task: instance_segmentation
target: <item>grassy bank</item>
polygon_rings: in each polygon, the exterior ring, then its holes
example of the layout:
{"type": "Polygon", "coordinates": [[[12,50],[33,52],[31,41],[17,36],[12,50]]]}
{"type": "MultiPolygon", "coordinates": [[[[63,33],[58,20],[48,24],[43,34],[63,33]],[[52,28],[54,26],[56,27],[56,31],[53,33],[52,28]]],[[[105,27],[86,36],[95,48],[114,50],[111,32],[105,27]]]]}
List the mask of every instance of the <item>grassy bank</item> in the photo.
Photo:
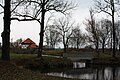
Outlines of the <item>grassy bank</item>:
{"type": "MultiPolygon", "coordinates": [[[[72,62],[70,60],[63,58],[57,58],[53,57],[49,56],[51,57],[47,56],[45,58],[45,56],[41,58],[37,58],[37,54],[20,54],[10,53],[10,57],[12,62],[16,63],[18,65],[22,66],[26,68],[27,66],[27,68],[36,69],[40,68],[41,69],[45,68],[50,69],[48,68],[52,69],[51,68],[55,69],[56,68],[60,68],[72,66],[72,62]]],[[[55,52],[57,51],[53,51],[55,52]]],[[[54,54],[56,53],[52,53],[54,54]]],[[[0,55],[1,57],[1,53],[0,55]]]]}
{"type": "Polygon", "coordinates": [[[92,60],[92,64],[97,65],[120,65],[120,57],[113,58],[111,57],[105,57],[107,58],[103,57],[105,58],[95,58],[92,60]]]}
{"type": "Polygon", "coordinates": [[[46,50],[45,49],[44,54],[51,55],[59,56],[63,55],[64,51],[63,49],[58,50],[60,49],[56,50],[46,50]]]}
{"type": "Polygon", "coordinates": [[[21,66],[28,69],[35,70],[39,70],[40,72],[44,70],[51,70],[54,69],[52,70],[58,69],[62,69],[67,67],[68,68],[73,66],[72,62],[69,60],[62,58],[56,58],[50,57],[46,57],[38,58],[34,57],[32,58],[24,58],[14,59],[10,60],[13,61],[16,65],[21,66]]]}
{"type": "Polygon", "coordinates": [[[116,57],[114,58],[113,59],[112,54],[113,53],[109,52],[101,53],[103,52],[99,53],[99,56],[96,54],[95,58],[92,60],[92,63],[96,65],[100,65],[98,64],[103,65],[120,65],[120,55],[118,50],[116,53],[116,57]]]}
{"type": "Polygon", "coordinates": [[[21,68],[17,66],[13,63],[9,62],[0,61],[0,80],[78,80],[76,79],[71,79],[63,78],[55,77],[44,75],[39,72],[35,72],[24,68],[21,68]]]}
{"type": "Polygon", "coordinates": [[[36,54],[17,54],[11,53],[11,61],[7,62],[3,61],[0,60],[0,80],[79,80],[77,79],[70,79],[66,78],[54,77],[46,75],[41,73],[42,72],[37,70],[40,69],[38,70],[42,69],[55,68],[58,68],[67,67],[69,63],[71,66],[71,62],[69,60],[60,58],[42,57],[44,58],[40,59],[42,58],[36,58],[36,54]],[[38,71],[30,70],[33,69],[34,69],[38,71]]]}

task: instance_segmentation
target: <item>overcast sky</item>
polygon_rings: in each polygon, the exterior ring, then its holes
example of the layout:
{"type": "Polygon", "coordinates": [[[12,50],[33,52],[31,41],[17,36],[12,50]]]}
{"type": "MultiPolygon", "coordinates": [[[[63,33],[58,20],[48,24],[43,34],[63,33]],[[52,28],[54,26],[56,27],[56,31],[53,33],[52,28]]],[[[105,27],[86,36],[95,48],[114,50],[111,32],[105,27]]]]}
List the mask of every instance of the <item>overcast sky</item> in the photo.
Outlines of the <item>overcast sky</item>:
{"type": "MultiPolygon", "coordinates": [[[[39,40],[39,35],[38,35],[40,31],[40,27],[38,22],[34,21],[28,22],[24,22],[12,21],[11,24],[11,36],[10,34],[12,40],[14,41],[21,38],[23,39],[30,38],[38,44],[39,40]]],[[[82,24],[84,20],[88,17],[89,13],[89,8],[94,5],[93,2],[94,4],[93,0],[73,0],[79,4],[79,5],[76,10],[75,10],[72,12],[73,20],[77,21],[75,22],[81,24],[82,24]]],[[[3,29],[3,19],[1,14],[0,16],[0,33],[2,33],[3,29]]],[[[0,36],[0,42],[2,42],[2,38],[0,36]]]]}

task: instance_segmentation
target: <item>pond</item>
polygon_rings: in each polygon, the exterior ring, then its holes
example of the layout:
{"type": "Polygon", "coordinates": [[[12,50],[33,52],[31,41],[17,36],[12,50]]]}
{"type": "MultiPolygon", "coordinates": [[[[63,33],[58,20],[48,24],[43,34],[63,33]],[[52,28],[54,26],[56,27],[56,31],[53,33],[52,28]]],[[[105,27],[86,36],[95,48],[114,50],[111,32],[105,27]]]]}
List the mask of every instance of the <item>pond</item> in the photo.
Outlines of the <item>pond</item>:
{"type": "Polygon", "coordinates": [[[120,67],[116,66],[103,66],[103,65],[95,67],[93,66],[88,66],[84,63],[80,62],[73,62],[73,68],[65,71],[61,71],[57,72],[57,71],[45,73],[48,75],[61,77],[72,78],[84,79],[89,80],[120,80],[120,67]]]}

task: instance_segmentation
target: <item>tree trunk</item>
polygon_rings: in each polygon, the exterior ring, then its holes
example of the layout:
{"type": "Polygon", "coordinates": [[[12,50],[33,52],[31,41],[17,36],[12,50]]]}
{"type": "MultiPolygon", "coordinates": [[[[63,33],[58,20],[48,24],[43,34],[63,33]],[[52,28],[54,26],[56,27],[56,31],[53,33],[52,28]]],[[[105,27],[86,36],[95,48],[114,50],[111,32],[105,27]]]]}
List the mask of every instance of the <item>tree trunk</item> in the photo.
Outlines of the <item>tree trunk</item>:
{"type": "Polygon", "coordinates": [[[114,0],[112,0],[112,8],[113,6],[112,13],[112,23],[113,31],[112,29],[113,35],[113,48],[112,53],[112,57],[115,58],[115,42],[116,44],[115,37],[116,37],[115,34],[116,36],[115,31],[114,18],[114,0]]]}
{"type": "Polygon", "coordinates": [[[2,48],[2,57],[1,55],[2,60],[10,60],[10,26],[11,18],[10,20],[11,15],[10,8],[10,0],[5,0],[4,13],[4,31],[2,33],[2,45],[3,43],[2,48]]]}
{"type": "Polygon", "coordinates": [[[98,46],[99,44],[97,40],[96,45],[96,50],[98,50],[98,46]]]}
{"type": "Polygon", "coordinates": [[[79,39],[77,39],[77,49],[79,49],[79,39]]]}
{"type": "Polygon", "coordinates": [[[67,47],[65,43],[64,46],[64,53],[66,53],[67,49],[66,51],[67,47]]]}
{"type": "Polygon", "coordinates": [[[100,54],[99,53],[99,49],[98,51],[99,45],[99,43],[97,37],[96,40],[96,51],[98,58],[100,54]]]}
{"type": "Polygon", "coordinates": [[[102,49],[103,54],[104,53],[105,41],[103,38],[102,49]]]}
{"type": "MultiPolygon", "coordinates": [[[[112,52],[113,41],[112,34],[111,32],[111,41],[110,48],[112,52]]],[[[110,31],[112,32],[112,30],[110,31]]]]}
{"type": "MultiPolygon", "coordinates": [[[[45,8],[44,2],[42,4],[42,8],[41,21],[40,27],[41,26],[39,37],[40,35],[40,39],[38,51],[38,57],[42,57],[43,44],[44,32],[44,25],[45,15],[45,11],[44,6],[45,8]]],[[[44,1],[44,0],[43,0],[43,1],[44,1]]]]}

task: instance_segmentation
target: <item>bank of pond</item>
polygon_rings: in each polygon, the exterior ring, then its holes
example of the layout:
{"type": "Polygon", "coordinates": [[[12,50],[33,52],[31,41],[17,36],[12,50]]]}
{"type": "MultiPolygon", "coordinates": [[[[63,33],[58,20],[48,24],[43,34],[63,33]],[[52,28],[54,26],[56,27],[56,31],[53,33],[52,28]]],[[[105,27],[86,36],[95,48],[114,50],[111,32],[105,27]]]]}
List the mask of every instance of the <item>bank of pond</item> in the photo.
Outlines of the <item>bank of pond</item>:
{"type": "Polygon", "coordinates": [[[5,63],[1,61],[0,60],[0,79],[3,80],[120,80],[120,60],[119,58],[113,59],[115,58],[94,58],[93,60],[89,61],[72,61],[62,57],[57,58],[53,57],[45,56],[41,58],[36,58],[36,54],[35,56],[26,54],[14,54],[14,57],[12,53],[12,58],[10,62],[11,63],[5,63]],[[10,76],[14,78],[12,78],[6,79],[6,76],[10,77],[10,76]],[[10,64],[10,68],[9,66],[10,64]],[[2,62],[2,65],[1,63],[2,62]],[[2,77],[4,78],[1,78],[2,77]],[[29,79],[26,79],[27,78],[29,79]]]}
{"type": "MultiPolygon", "coordinates": [[[[76,80],[76,79],[81,80],[120,80],[120,65],[115,63],[110,64],[108,61],[109,64],[106,64],[106,61],[102,62],[102,64],[97,62],[97,61],[101,59],[94,59],[94,63],[90,63],[93,61],[88,62],[80,61],[75,62],[77,61],[75,61],[73,62],[65,58],[57,58],[45,57],[43,58],[34,58],[29,60],[25,59],[19,60],[17,61],[16,59],[16,63],[19,67],[21,65],[26,68],[36,72],[36,71],[41,73],[42,74],[49,76],[60,77],[64,79],[62,80],[66,80],[66,78],[76,80]]],[[[112,58],[112,62],[114,61],[112,58]]]]}

